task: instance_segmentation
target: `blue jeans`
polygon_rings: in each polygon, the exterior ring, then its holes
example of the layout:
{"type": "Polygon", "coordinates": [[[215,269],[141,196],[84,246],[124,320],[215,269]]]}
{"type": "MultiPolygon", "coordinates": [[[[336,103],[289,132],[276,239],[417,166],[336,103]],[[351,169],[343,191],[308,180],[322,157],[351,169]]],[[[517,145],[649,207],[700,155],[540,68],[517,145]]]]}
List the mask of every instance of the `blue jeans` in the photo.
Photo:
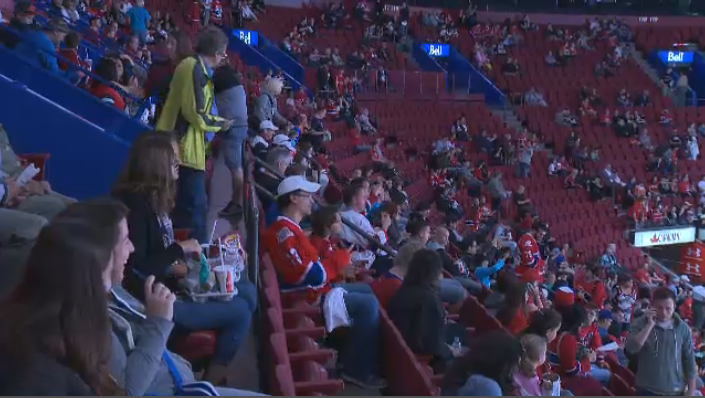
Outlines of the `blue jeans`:
{"type": "Polygon", "coordinates": [[[235,356],[240,346],[245,340],[249,332],[252,317],[257,305],[257,294],[255,286],[247,281],[237,282],[238,295],[228,302],[216,301],[209,301],[205,303],[178,301],[174,304],[174,322],[178,327],[189,331],[216,330],[218,335],[216,349],[213,359],[215,363],[227,366],[235,356]]]}
{"type": "Polygon", "coordinates": [[[464,301],[467,297],[467,292],[461,283],[455,279],[445,278],[439,282],[439,292],[441,300],[445,303],[452,305],[454,305],[464,301]]]}
{"type": "Polygon", "coordinates": [[[201,243],[208,243],[208,234],[206,224],[207,211],[208,205],[206,189],[206,171],[180,166],[179,173],[178,188],[175,203],[175,207],[172,213],[172,219],[174,228],[191,228],[191,238],[197,239],[201,243]]]}
{"type": "Polygon", "coordinates": [[[370,286],[365,284],[340,284],[342,288],[348,293],[344,295],[344,301],[349,315],[352,321],[350,331],[346,336],[345,346],[340,357],[345,373],[358,379],[364,380],[373,375],[378,375],[379,359],[379,339],[380,335],[379,318],[379,304],[370,286]]]}
{"type": "Polygon", "coordinates": [[[611,373],[609,370],[600,368],[592,363],[591,368],[589,374],[590,376],[600,382],[603,386],[608,386],[611,378],[611,373]]]}
{"type": "Polygon", "coordinates": [[[527,178],[531,175],[530,174],[531,165],[526,163],[518,162],[518,177],[521,178],[527,178]]]}

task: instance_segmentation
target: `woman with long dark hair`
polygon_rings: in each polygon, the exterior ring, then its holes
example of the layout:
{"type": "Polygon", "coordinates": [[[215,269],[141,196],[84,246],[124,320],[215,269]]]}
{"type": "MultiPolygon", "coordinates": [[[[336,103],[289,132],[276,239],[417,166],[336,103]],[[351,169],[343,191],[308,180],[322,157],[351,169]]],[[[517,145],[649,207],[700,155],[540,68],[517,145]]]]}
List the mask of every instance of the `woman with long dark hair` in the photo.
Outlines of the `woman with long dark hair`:
{"type": "Polygon", "coordinates": [[[27,261],[23,279],[11,295],[0,304],[0,395],[124,395],[108,371],[111,350],[110,329],[106,291],[102,276],[111,260],[111,250],[104,251],[92,244],[100,234],[82,223],[72,221],[56,220],[42,230],[27,261]]]}
{"type": "Polygon", "coordinates": [[[512,375],[519,363],[522,353],[522,348],[520,342],[508,333],[501,331],[497,331],[484,334],[472,342],[468,354],[457,359],[446,372],[443,381],[443,395],[452,396],[497,396],[510,395],[514,392],[514,388],[512,375]]]}
{"type": "Polygon", "coordinates": [[[507,329],[511,333],[516,336],[520,334],[529,324],[530,315],[538,309],[529,301],[527,286],[532,286],[525,283],[518,282],[509,286],[507,290],[505,299],[497,314],[497,318],[507,329]]]}
{"type": "MultiPolygon", "coordinates": [[[[175,241],[174,232],[169,214],[173,208],[176,195],[179,161],[176,141],[171,134],[163,132],[150,132],[142,135],[133,143],[127,164],[113,191],[113,195],[122,201],[130,210],[127,220],[130,234],[135,250],[128,262],[124,285],[129,292],[139,298],[143,296],[142,288],[145,277],[151,275],[174,291],[183,290],[179,282],[189,272],[184,262],[188,256],[201,254],[201,247],[195,239],[182,242],[175,241]]],[[[236,284],[238,293],[231,301],[212,301],[201,303],[178,300],[174,307],[174,322],[177,326],[177,332],[188,332],[200,330],[217,330],[218,341],[215,355],[206,373],[205,379],[217,385],[225,381],[227,374],[227,367],[246,338],[256,306],[256,289],[249,282],[242,280],[236,284]]]]}
{"type": "Polygon", "coordinates": [[[587,325],[588,319],[586,311],[579,303],[571,306],[561,307],[562,325],[559,333],[554,341],[549,344],[549,350],[551,354],[552,362],[557,363],[565,387],[577,396],[590,395],[600,395],[602,389],[600,382],[607,386],[612,374],[607,370],[599,368],[592,363],[596,361],[596,353],[582,344],[579,335],[580,329],[587,325]]]}
{"type": "Polygon", "coordinates": [[[442,261],[438,253],[429,249],[421,249],[414,254],[401,286],[391,299],[388,310],[389,316],[401,333],[409,347],[416,355],[432,356],[431,365],[436,371],[443,371],[454,357],[461,355],[461,351],[457,352],[446,344],[446,336],[448,331],[446,327],[445,310],[439,292],[439,282],[442,278],[442,261]]]}

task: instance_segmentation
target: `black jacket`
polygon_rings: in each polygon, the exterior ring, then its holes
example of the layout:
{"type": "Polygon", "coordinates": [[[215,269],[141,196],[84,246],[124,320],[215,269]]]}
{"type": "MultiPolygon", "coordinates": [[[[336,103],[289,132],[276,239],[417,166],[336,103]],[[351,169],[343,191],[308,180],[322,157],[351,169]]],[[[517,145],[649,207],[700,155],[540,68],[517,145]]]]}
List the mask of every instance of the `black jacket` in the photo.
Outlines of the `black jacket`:
{"type": "Polygon", "coordinates": [[[0,395],[5,396],[91,396],[95,395],[74,371],[49,356],[39,354],[26,366],[22,368],[18,367],[18,362],[29,359],[25,358],[18,359],[0,352],[0,395]]]}
{"type": "Polygon", "coordinates": [[[443,304],[437,291],[431,288],[426,287],[410,286],[403,284],[398,290],[391,300],[388,309],[389,316],[401,333],[410,349],[417,355],[428,355],[433,356],[435,362],[445,362],[452,358],[452,354],[449,348],[445,343],[445,312],[443,304]]]}
{"type": "Polygon", "coordinates": [[[114,195],[130,209],[127,219],[129,231],[129,237],[134,246],[134,251],[128,260],[123,285],[131,294],[141,300],[144,300],[144,280],[147,276],[154,275],[157,281],[164,284],[174,291],[179,289],[175,280],[168,275],[168,270],[175,261],[185,259],[185,253],[179,244],[173,242],[169,247],[164,247],[164,234],[157,215],[144,194],[132,192],[120,192],[114,195]]]}

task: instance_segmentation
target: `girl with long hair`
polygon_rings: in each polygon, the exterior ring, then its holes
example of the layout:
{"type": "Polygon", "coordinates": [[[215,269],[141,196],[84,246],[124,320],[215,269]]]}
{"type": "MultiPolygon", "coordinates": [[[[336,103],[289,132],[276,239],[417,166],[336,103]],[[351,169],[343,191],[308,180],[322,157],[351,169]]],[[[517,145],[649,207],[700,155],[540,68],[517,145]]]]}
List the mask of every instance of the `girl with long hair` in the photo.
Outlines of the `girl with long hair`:
{"type": "Polygon", "coordinates": [[[467,354],[456,360],[446,372],[443,381],[443,395],[460,396],[496,396],[511,395],[514,391],[514,387],[512,375],[521,360],[522,348],[520,342],[508,333],[501,331],[496,331],[485,334],[474,340],[467,354]]]}
{"type": "Polygon", "coordinates": [[[502,306],[497,313],[497,318],[507,329],[511,333],[516,336],[520,334],[529,324],[530,315],[537,310],[536,306],[529,302],[529,293],[526,286],[534,286],[519,282],[511,285],[507,291],[505,299],[502,306]]]}
{"type": "Polygon", "coordinates": [[[27,261],[23,279],[11,295],[0,303],[0,395],[124,395],[109,373],[108,364],[111,354],[110,326],[106,290],[102,275],[112,260],[112,250],[104,250],[95,242],[109,244],[111,237],[82,223],[70,220],[55,220],[41,231],[27,261]]]}
{"type": "MultiPolygon", "coordinates": [[[[169,216],[174,206],[179,168],[178,147],[172,135],[164,132],[150,132],[142,135],[133,143],[126,167],[113,190],[113,195],[122,201],[130,210],[127,220],[130,237],[136,249],[128,261],[124,285],[129,292],[139,298],[143,296],[142,287],[145,277],[151,275],[174,291],[183,290],[180,283],[189,271],[184,262],[188,256],[201,256],[201,247],[196,240],[176,241],[172,224],[169,216]]],[[[229,364],[246,338],[256,306],[256,291],[253,285],[243,279],[236,284],[239,293],[230,301],[200,303],[178,300],[174,307],[174,320],[177,332],[184,333],[201,330],[216,330],[219,336],[216,351],[204,378],[217,385],[225,381],[229,364]]]]}

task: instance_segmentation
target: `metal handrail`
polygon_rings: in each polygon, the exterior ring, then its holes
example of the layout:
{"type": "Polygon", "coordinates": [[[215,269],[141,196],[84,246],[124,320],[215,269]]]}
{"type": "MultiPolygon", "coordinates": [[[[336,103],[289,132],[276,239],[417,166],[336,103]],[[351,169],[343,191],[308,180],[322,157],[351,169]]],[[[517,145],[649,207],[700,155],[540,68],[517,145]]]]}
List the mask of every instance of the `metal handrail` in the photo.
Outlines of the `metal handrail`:
{"type": "MultiPolygon", "coordinates": [[[[397,252],[389,246],[381,243],[374,237],[369,235],[358,226],[348,219],[341,215],[341,221],[356,233],[368,241],[373,246],[377,249],[381,250],[392,256],[396,256],[397,252]]],[[[262,167],[273,175],[280,179],[284,179],[284,176],[271,166],[258,157],[254,157],[255,164],[262,167]]],[[[259,191],[264,191],[269,192],[264,188],[255,183],[255,185],[259,191]]],[[[275,196],[270,193],[272,200],[275,196]]],[[[322,203],[318,202],[316,203],[320,204],[322,203]]]]}

